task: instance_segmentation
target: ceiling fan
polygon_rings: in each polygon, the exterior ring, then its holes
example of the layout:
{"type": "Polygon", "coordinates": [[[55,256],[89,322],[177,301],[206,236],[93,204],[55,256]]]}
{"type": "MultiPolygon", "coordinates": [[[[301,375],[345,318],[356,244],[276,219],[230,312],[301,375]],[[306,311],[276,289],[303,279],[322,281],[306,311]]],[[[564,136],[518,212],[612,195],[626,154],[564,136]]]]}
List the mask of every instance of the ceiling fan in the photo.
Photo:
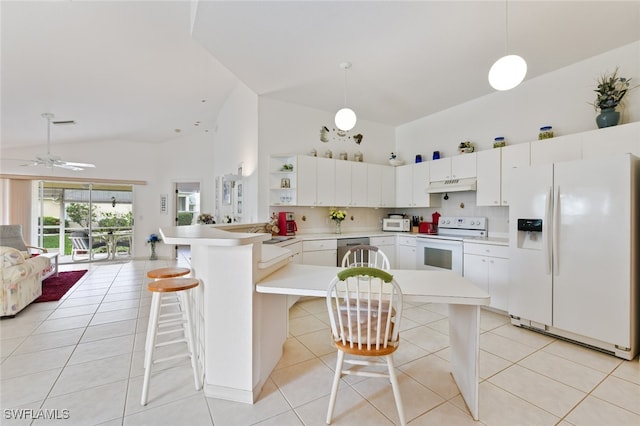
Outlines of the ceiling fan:
{"type": "Polygon", "coordinates": [[[75,171],[83,170],[86,168],[95,168],[95,164],[63,161],[60,156],[51,155],[50,150],[50,138],[51,120],[55,116],[51,113],[44,113],[40,115],[47,120],[47,153],[41,156],[37,156],[35,160],[23,165],[24,166],[34,166],[43,165],[48,168],[57,167],[75,171]]]}

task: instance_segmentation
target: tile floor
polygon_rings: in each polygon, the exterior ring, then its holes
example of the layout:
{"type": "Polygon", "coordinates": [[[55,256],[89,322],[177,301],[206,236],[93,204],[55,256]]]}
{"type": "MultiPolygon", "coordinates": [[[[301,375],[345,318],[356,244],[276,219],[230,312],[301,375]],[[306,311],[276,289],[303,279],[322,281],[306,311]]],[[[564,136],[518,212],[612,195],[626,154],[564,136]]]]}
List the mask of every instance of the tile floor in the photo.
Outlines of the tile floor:
{"type": "MultiPolygon", "coordinates": [[[[328,327],[323,299],[308,299],[297,303],[290,311],[290,337],[286,342],[283,356],[254,406],[209,398],[194,389],[188,360],[159,365],[153,373],[148,406],[139,406],[142,383],[144,346],[150,298],[144,287],[146,270],[172,264],[168,262],[131,261],[123,263],[60,266],[62,270],[90,268],[88,274],[58,302],[32,304],[15,318],[0,321],[1,353],[0,395],[1,425],[54,423],[68,425],[320,425],[324,424],[335,354],[328,342],[328,327]],[[16,413],[35,416],[47,412],[67,420],[15,419],[16,413]]],[[[400,347],[395,356],[407,419],[410,425],[640,425],[640,363],[627,361],[509,325],[507,318],[489,311],[482,312],[480,370],[480,423],[473,422],[449,373],[447,305],[406,305],[400,347]]],[[[348,376],[341,385],[334,420],[335,425],[391,425],[398,421],[390,386],[385,380],[348,376]]]]}

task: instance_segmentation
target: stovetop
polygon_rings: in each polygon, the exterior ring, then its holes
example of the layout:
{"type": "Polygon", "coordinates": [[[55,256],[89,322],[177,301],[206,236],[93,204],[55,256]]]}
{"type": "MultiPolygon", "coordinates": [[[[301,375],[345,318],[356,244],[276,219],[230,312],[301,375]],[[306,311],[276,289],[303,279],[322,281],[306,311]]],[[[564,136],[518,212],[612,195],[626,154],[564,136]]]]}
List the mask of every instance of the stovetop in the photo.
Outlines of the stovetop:
{"type": "Polygon", "coordinates": [[[418,238],[424,238],[453,239],[459,240],[473,238],[482,239],[486,239],[488,234],[487,221],[487,217],[458,217],[442,216],[439,220],[437,234],[419,234],[418,238]]]}

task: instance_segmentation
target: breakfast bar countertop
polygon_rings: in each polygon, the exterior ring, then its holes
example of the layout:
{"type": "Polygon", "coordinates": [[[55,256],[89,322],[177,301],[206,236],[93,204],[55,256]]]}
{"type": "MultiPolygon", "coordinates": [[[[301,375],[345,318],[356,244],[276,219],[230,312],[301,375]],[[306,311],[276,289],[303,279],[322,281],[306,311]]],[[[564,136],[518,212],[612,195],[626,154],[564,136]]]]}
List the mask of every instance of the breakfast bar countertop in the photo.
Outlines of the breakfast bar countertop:
{"type": "MultiPolygon", "coordinates": [[[[404,297],[417,298],[423,302],[444,303],[451,303],[469,305],[489,305],[490,301],[489,294],[457,274],[449,271],[399,270],[390,270],[390,272],[400,285],[404,297]]],[[[330,282],[342,268],[312,265],[290,264],[267,276],[256,284],[256,291],[260,293],[286,294],[291,295],[325,297],[327,288],[330,282]]]]}
{"type": "Polygon", "coordinates": [[[237,232],[231,232],[216,225],[189,225],[187,226],[180,226],[164,227],[159,230],[164,242],[171,244],[179,244],[194,245],[199,244],[203,245],[226,246],[234,246],[258,243],[271,239],[271,234],[263,233],[237,232]]]}

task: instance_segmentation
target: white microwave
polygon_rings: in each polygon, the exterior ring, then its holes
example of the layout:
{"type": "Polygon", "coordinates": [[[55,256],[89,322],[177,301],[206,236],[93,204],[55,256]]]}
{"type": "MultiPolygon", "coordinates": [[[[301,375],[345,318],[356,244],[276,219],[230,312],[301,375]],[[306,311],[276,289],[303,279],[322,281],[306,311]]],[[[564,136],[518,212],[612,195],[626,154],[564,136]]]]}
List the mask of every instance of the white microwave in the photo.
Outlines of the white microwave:
{"type": "Polygon", "coordinates": [[[410,232],[411,228],[409,219],[397,218],[383,218],[382,230],[385,231],[408,232],[410,232]]]}

